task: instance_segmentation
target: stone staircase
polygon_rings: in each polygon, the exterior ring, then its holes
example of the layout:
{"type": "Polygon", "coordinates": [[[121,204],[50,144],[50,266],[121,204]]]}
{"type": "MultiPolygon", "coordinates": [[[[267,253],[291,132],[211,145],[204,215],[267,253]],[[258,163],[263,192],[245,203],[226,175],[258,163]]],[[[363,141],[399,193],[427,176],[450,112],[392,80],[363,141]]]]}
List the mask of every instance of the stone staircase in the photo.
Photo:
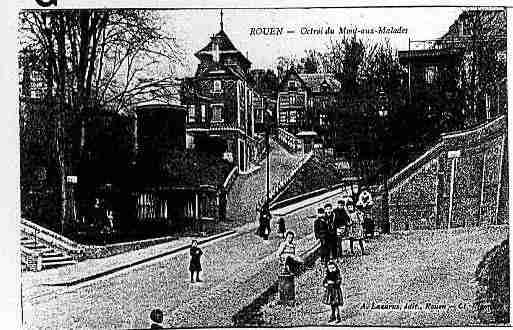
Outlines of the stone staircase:
{"type": "Polygon", "coordinates": [[[76,261],[69,255],[50,246],[45,244],[36,238],[27,234],[22,232],[20,241],[22,252],[22,270],[41,270],[63,266],[76,263],[76,261]],[[26,256],[33,256],[31,258],[26,256]]]}
{"type": "MultiPolygon", "coordinates": [[[[251,222],[257,220],[257,209],[264,203],[266,196],[266,159],[264,158],[260,163],[260,168],[250,174],[237,176],[230,189],[227,196],[227,219],[243,223],[251,222]]],[[[293,154],[287,151],[273,139],[271,139],[270,166],[271,197],[276,196],[289,180],[304,163],[305,158],[309,156],[308,154],[293,154]]]]}

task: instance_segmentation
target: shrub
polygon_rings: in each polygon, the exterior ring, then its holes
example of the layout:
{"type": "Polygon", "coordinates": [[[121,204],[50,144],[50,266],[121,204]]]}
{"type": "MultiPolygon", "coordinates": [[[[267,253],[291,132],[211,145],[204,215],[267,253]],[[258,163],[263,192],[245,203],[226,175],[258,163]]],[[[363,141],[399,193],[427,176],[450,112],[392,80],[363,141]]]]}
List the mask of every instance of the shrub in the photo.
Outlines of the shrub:
{"type": "Polygon", "coordinates": [[[476,301],[476,306],[481,320],[489,313],[494,317],[490,320],[484,320],[485,322],[500,323],[509,323],[510,294],[509,289],[509,241],[508,238],[488,252],[487,252],[477,267],[475,275],[479,286],[476,301]]]}

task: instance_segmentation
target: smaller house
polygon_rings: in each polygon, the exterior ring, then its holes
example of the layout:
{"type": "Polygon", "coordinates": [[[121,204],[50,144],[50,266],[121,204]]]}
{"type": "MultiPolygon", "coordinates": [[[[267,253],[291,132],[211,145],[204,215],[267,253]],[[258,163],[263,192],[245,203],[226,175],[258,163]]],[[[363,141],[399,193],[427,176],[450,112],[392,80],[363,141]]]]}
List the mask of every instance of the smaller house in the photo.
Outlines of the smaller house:
{"type": "Polygon", "coordinates": [[[333,74],[317,73],[313,74],[298,74],[291,68],[285,75],[279,87],[277,107],[278,126],[286,129],[295,134],[302,130],[314,130],[319,133],[326,129],[330,121],[330,112],[334,111],[334,106],[341,90],[341,83],[335,78],[333,74]]]}

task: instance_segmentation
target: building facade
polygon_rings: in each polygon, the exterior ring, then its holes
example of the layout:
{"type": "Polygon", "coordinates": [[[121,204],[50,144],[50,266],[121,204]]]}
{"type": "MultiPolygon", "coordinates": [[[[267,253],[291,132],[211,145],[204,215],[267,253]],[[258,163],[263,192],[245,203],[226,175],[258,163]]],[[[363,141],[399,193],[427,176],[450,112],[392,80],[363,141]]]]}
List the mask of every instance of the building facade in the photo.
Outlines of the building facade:
{"type": "Polygon", "coordinates": [[[181,102],[187,109],[187,122],[186,127],[188,148],[195,148],[195,142],[200,137],[205,138],[218,138],[223,145],[223,158],[229,161],[243,173],[249,170],[252,164],[259,158],[258,151],[261,138],[255,134],[255,111],[254,107],[255,91],[250,79],[249,72],[252,63],[234,46],[225,32],[221,17],[221,30],[212,37],[209,43],[194,55],[200,60],[195,76],[184,79],[181,90],[181,102]]]}
{"type": "Polygon", "coordinates": [[[341,89],[341,83],[333,77],[335,75],[318,73],[312,74],[298,74],[292,69],[286,73],[279,87],[277,106],[278,127],[286,129],[295,134],[302,130],[314,130],[319,133],[328,127],[331,110],[341,89]]]}
{"type": "Polygon", "coordinates": [[[428,114],[438,114],[440,118],[446,118],[449,126],[441,128],[447,130],[462,128],[453,123],[460,122],[467,127],[491,120],[507,112],[506,63],[506,14],[504,10],[469,10],[462,13],[443,36],[435,40],[411,41],[408,50],[398,51],[399,61],[408,69],[409,100],[410,104],[416,107],[415,111],[422,111],[428,114]]]}

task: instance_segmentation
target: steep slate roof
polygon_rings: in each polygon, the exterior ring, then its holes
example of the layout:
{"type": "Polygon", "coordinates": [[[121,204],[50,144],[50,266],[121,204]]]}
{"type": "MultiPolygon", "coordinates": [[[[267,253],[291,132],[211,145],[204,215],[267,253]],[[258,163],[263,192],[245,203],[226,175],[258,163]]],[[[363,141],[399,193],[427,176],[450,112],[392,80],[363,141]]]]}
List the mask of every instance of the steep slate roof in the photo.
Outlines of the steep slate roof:
{"type": "Polygon", "coordinates": [[[341,88],[341,83],[335,78],[333,74],[314,73],[316,74],[299,74],[299,77],[304,81],[306,85],[312,92],[317,93],[321,92],[321,86],[325,80],[333,92],[339,92],[341,88]]]}
{"type": "Polygon", "coordinates": [[[214,37],[212,37],[209,43],[195,54],[196,57],[200,57],[202,55],[206,54],[210,55],[212,51],[212,47],[213,39],[216,38],[219,46],[219,54],[227,53],[231,53],[236,54],[241,57],[248,63],[252,62],[241,52],[236,48],[227,35],[224,30],[220,30],[214,37]]]}
{"type": "MultiPolygon", "coordinates": [[[[220,30],[214,37],[218,39],[219,45],[219,50],[222,51],[238,51],[233,44],[227,35],[223,30],[220,30]]],[[[198,53],[203,52],[210,52],[212,49],[212,39],[206,46],[201,49],[198,53]]]]}

